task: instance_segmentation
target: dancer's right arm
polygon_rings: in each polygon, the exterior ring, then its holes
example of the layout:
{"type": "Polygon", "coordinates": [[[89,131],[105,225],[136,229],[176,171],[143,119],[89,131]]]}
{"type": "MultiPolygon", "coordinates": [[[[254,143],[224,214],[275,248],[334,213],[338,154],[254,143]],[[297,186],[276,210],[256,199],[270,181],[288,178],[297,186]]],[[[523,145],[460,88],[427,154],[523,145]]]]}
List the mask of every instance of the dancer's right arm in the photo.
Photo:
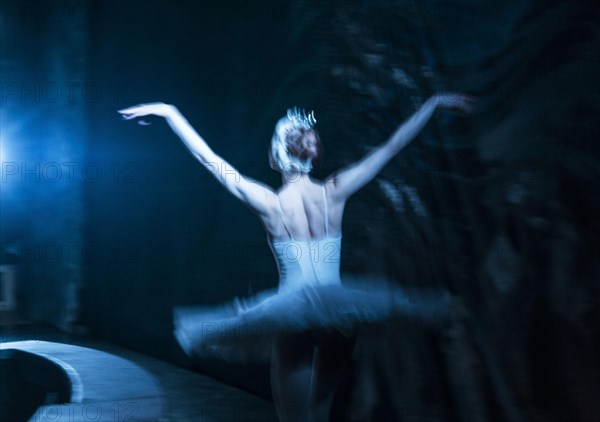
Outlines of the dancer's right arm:
{"type": "Polygon", "coordinates": [[[373,150],[356,163],[351,164],[326,178],[325,183],[329,187],[330,196],[343,203],[353,194],[374,178],[390,160],[402,150],[410,141],[416,137],[433,115],[437,107],[456,108],[468,112],[473,110],[472,105],[475,101],[474,97],[462,94],[445,93],[432,96],[406,121],[400,125],[387,141],[373,150]]]}
{"type": "Polygon", "coordinates": [[[195,130],[175,106],[162,103],[144,104],[125,109],[119,111],[125,119],[130,119],[150,115],[156,115],[164,117],[171,128],[180,138],[184,144],[198,161],[204,165],[226,189],[239,199],[255,212],[260,215],[267,215],[276,203],[277,198],[275,193],[269,186],[242,175],[228,162],[212,151],[206,142],[195,130]]]}

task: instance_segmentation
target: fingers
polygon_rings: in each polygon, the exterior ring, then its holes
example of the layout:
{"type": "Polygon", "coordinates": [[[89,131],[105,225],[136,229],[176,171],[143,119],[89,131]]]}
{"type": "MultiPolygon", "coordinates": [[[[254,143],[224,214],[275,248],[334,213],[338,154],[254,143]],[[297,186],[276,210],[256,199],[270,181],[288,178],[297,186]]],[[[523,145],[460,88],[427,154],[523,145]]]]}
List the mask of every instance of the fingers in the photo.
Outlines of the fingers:
{"type": "Polygon", "coordinates": [[[438,94],[439,98],[446,104],[455,104],[472,103],[476,101],[477,97],[471,95],[458,93],[448,92],[444,92],[446,93],[438,94]]]}
{"type": "Polygon", "coordinates": [[[145,109],[145,105],[141,104],[136,106],[130,107],[116,111],[122,115],[123,119],[128,120],[134,119],[134,118],[143,116],[147,114],[148,114],[145,109]]]}
{"type": "Polygon", "coordinates": [[[126,120],[129,120],[134,118],[138,116],[137,115],[136,113],[127,113],[119,111],[122,115],[122,118],[126,120]]]}
{"type": "Polygon", "coordinates": [[[463,102],[463,106],[462,108],[467,112],[473,112],[475,109],[477,104],[478,98],[473,96],[467,95],[464,98],[463,102]]]}
{"type": "Polygon", "coordinates": [[[140,104],[130,107],[119,110],[118,111],[119,113],[124,114],[140,114],[145,111],[151,110],[157,103],[146,103],[144,104],[140,104]]]}
{"type": "Polygon", "coordinates": [[[136,110],[140,108],[139,104],[138,106],[136,106],[125,108],[117,111],[120,113],[125,114],[127,114],[132,113],[136,111],[136,110]]]}
{"type": "MultiPolygon", "coordinates": [[[[168,107],[165,103],[146,103],[144,104],[139,104],[135,106],[118,110],[118,113],[120,113],[124,119],[129,120],[138,117],[146,116],[151,115],[163,116],[166,114],[168,107]]],[[[139,123],[143,125],[147,123],[139,123]]]]}
{"type": "Polygon", "coordinates": [[[123,119],[128,120],[135,118],[137,115],[137,113],[135,111],[136,107],[133,107],[129,108],[118,110],[118,113],[120,113],[123,119]]]}
{"type": "Polygon", "coordinates": [[[478,99],[474,96],[465,94],[449,93],[443,94],[443,99],[446,106],[455,109],[459,109],[465,112],[469,113],[473,112],[478,99]]]}

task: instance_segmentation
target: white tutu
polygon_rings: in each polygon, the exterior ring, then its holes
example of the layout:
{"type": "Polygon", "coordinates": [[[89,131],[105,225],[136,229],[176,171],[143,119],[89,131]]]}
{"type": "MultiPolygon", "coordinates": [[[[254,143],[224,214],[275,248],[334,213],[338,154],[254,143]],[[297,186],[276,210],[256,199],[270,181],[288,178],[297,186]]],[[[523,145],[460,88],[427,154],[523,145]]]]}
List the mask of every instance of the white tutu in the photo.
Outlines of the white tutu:
{"type": "Polygon", "coordinates": [[[409,293],[389,281],[343,277],[343,284],[327,285],[305,285],[298,289],[281,293],[275,289],[263,291],[248,298],[237,298],[232,302],[216,306],[205,306],[177,307],[174,311],[175,336],[186,353],[203,357],[214,357],[236,362],[269,361],[272,345],[272,340],[281,336],[292,335],[325,334],[336,331],[347,337],[351,337],[359,326],[384,323],[392,318],[415,318],[438,324],[444,322],[449,310],[449,295],[443,292],[409,293]]]}

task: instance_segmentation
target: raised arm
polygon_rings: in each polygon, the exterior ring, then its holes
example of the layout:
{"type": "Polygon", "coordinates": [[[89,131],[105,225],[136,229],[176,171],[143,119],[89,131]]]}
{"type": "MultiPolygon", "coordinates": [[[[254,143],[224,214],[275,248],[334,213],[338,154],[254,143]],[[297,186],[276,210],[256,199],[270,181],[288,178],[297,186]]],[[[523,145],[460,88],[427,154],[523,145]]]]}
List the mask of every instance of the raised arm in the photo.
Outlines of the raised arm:
{"type": "Polygon", "coordinates": [[[276,203],[277,198],[275,193],[269,186],[242,175],[232,166],[228,162],[212,151],[203,138],[199,135],[175,106],[162,103],[144,104],[125,109],[119,111],[125,119],[131,119],[148,115],[156,115],[164,117],[171,128],[177,134],[188,149],[225,188],[259,215],[267,215],[276,203]]]}
{"type": "Polygon", "coordinates": [[[388,140],[370,152],[359,161],[340,170],[327,177],[325,181],[330,186],[330,194],[335,200],[344,201],[374,178],[390,160],[404,148],[423,128],[432,116],[438,106],[459,108],[470,113],[473,97],[457,94],[443,94],[433,96],[426,101],[410,118],[398,127],[388,140]]]}

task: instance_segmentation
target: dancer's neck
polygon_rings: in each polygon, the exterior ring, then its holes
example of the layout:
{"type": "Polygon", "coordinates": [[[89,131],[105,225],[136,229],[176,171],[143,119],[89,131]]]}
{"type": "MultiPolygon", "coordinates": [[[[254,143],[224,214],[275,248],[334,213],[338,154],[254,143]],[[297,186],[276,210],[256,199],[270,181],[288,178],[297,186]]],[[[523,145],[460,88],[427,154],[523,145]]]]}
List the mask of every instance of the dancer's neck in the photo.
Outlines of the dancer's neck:
{"type": "Polygon", "coordinates": [[[282,174],[282,184],[284,188],[290,185],[301,186],[309,185],[313,183],[309,173],[290,173],[286,174],[282,174]]]}

